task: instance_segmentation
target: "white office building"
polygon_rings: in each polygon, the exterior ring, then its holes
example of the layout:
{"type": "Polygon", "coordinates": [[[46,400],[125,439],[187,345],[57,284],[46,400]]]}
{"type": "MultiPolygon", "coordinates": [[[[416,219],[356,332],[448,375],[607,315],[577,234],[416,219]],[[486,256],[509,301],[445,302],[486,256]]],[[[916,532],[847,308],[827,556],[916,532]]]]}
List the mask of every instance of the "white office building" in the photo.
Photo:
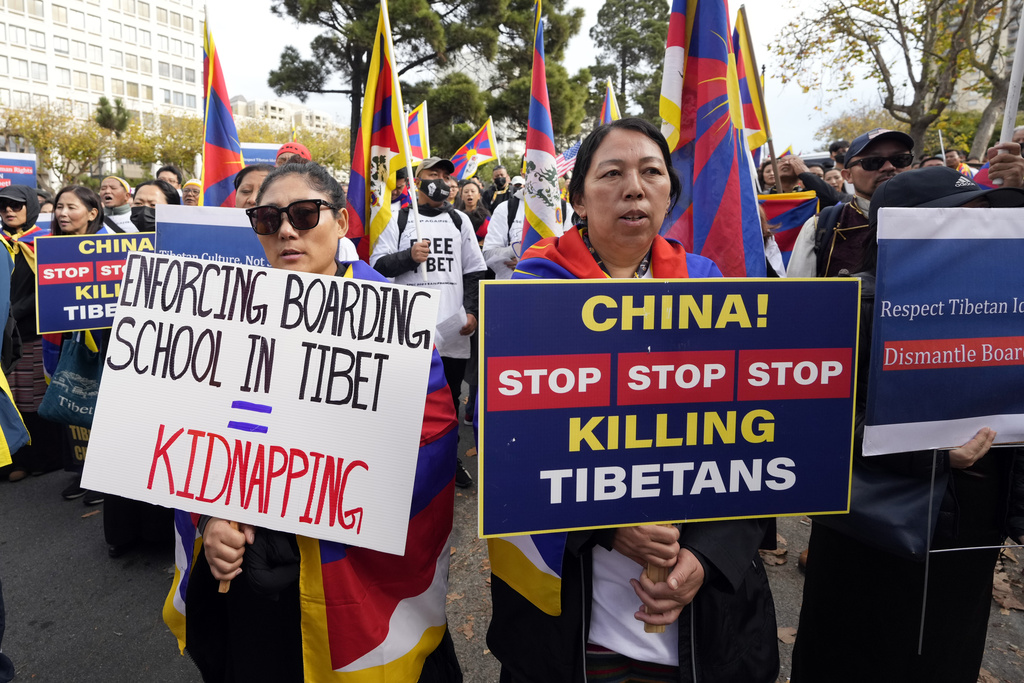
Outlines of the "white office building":
{"type": "Polygon", "coordinates": [[[139,0],[0,0],[0,106],[20,109],[43,105],[62,105],[71,109],[77,117],[91,117],[101,96],[121,99],[126,107],[146,119],[158,112],[202,114],[203,12],[201,0],[163,0],[159,3],[139,0]]]}
{"type": "Polygon", "coordinates": [[[324,111],[312,109],[298,104],[276,99],[272,100],[256,99],[248,100],[244,96],[238,95],[230,99],[231,108],[235,121],[239,122],[246,118],[253,119],[263,119],[289,129],[293,125],[298,129],[306,129],[318,132],[325,132],[337,127],[330,114],[324,111]]]}

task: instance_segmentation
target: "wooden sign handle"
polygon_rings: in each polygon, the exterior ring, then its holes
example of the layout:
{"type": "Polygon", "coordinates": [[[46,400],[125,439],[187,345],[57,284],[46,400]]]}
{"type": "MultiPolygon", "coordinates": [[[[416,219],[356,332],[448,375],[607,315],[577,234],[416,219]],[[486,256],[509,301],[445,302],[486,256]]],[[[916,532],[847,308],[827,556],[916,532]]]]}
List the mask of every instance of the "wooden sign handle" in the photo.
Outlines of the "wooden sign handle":
{"type": "MultiPolygon", "coordinates": [[[[671,568],[648,564],[644,571],[649,579],[654,583],[665,582],[670,574],[671,568]]],[[[645,633],[664,633],[667,628],[663,625],[657,625],[645,623],[644,628],[645,633]]],[[[650,613],[648,608],[645,606],[645,612],[650,613]]]]}
{"type": "MultiPolygon", "coordinates": [[[[218,592],[222,594],[228,592],[230,588],[231,584],[231,580],[221,580],[219,584],[218,592]]],[[[229,522],[232,529],[238,531],[238,523],[234,521],[229,522]]]]}

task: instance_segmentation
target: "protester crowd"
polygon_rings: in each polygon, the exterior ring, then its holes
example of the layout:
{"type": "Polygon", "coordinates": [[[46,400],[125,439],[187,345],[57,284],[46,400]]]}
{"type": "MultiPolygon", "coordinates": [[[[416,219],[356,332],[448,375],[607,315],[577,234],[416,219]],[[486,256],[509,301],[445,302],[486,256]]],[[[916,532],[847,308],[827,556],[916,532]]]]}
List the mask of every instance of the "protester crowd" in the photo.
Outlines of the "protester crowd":
{"type": "MultiPolygon", "coordinates": [[[[425,556],[384,559],[405,564],[410,582],[431,581],[441,558],[446,562],[453,489],[475,484],[459,455],[457,421],[473,424],[477,402],[479,283],[483,279],[720,277],[717,265],[658,235],[662,221],[681,193],[666,141],[655,127],[637,118],[598,127],[580,146],[555,235],[523,254],[524,180],[499,164],[486,184],[476,177],[456,182],[452,160],[432,156],[417,164],[412,180],[399,171],[390,220],[363,265],[347,232],[344,190],[297,141],[282,145],[275,165],[250,165],[234,176],[235,206],[245,210],[273,268],[434,288],[441,296],[417,477],[440,481],[447,518],[427,529],[425,556]]],[[[170,537],[172,526],[194,529],[203,546],[182,585],[188,636],[179,637],[207,681],[317,679],[300,597],[299,574],[324,553],[305,538],[210,517],[172,519],[171,510],[83,489],[68,425],[48,420],[38,411],[47,391],[47,358],[59,357],[61,344],[80,343],[103,355],[109,338],[105,330],[41,337],[36,331],[34,228],[44,207],[52,212],[53,235],[154,232],[157,204],[199,205],[203,187],[173,166],[163,166],[153,179],[132,187],[123,177],[104,177],[97,192],[79,184],[62,188],[52,197],[17,184],[0,189],[0,221],[14,265],[3,361],[12,396],[33,438],[0,473],[10,483],[63,468],[71,475],[62,497],[104,507],[104,534],[112,559],[128,553],[144,537],[170,537]],[[236,584],[226,597],[217,593],[221,580],[236,584]]],[[[502,682],[607,681],[775,682],[779,660],[772,593],[757,550],[774,541],[774,522],[760,519],[571,532],[561,550],[561,607],[557,614],[541,611],[510,582],[494,577],[488,646],[502,664],[502,682]],[[653,582],[642,566],[666,567],[667,578],[653,582]],[[662,633],[645,633],[644,624],[666,626],[662,633]]],[[[806,580],[793,665],[793,683],[873,680],[974,682],[983,658],[996,549],[1008,537],[1024,542],[1024,451],[990,448],[997,434],[984,427],[970,442],[937,455],[943,495],[935,513],[933,547],[986,549],[946,553],[932,560],[925,593],[924,565],[840,525],[815,520],[806,559],[806,580]],[[918,620],[925,606],[923,649],[918,655],[918,620]]],[[[801,228],[785,268],[762,213],[768,272],[781,277],[860,277],[864,286],[856,410],[862,426],[867,394],[878,212],[883,207],[1024,207],[1023,128],[978,161],[952,149],[941,155],[916,149],[905,133],[878,129],[830,146],[829,160],[808,164],[795,154],[764,162],[756,169],[763,194],[814,191],[820,211],[801,228]],[[973,182],[983,163],[992,190],[973,182]]],[[[461,674],[444,617],[444,590],[414,607],[434,629],[403,674],[385,680],[461,681],[461,674]]],[[[885,480],[927,481],[934,469],[931,451],[863,459],[857,429],[854,471],[885,480]]],[[[347,575],[333,577],[365,612],[394,598],[392,586],[372,585],[382,554],[366,552],[347,575]]],[[[372,628],[356,609],[331,613],[353,631],[372,628]]],[[[10,680],[14,670],[0,653],[0,683],[10,680]]],[[[0,594],[0,646],[5,627],[0,594]]]]}

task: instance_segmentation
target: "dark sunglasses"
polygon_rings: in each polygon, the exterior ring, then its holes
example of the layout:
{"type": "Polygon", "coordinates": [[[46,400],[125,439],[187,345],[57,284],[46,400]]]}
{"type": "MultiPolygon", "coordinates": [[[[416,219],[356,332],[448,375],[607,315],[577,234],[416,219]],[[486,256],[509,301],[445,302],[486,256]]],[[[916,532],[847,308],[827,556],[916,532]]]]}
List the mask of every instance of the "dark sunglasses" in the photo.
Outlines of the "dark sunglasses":
{"type": "Polygon", "coordinates": [[[865,171],[877,171],[881,169],[887,161],[895,168],[905,168],[910,166],[913,162],[913,153],[902,153],[888,157],[875,156],[858,159],[851,161],[846,164],[847,168],[860,164],[865,171]]]}
{"type": "Polygon", "coordinates": [[[26,202],[4,198],[0,198],[0,210],[12,209],[15,211],[19,211],[26,207],[26,202]]]}
{"type": "Polygon", "coordinates": [[[255,232],[260,235],[270,235],[275,233],[280,229],[282,220],[281,216],[286,213],[292,227],[297,230],[310,230],[318,225],[322,208],[326,207],[335,210],[339,208],[321,199],[297,200],[283,208],[267,205],[247,209],[246,213],[255,232]]]}

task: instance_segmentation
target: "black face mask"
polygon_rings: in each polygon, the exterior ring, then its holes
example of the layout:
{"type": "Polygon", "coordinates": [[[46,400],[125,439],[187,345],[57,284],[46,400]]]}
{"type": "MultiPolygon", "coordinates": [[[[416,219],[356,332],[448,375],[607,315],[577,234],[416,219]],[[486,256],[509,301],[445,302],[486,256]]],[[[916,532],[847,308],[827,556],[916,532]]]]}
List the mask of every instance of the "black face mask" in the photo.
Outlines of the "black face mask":
{"type": "Polygon", "coordinates": [[[494,184],[498,190],[502,190],[507,186],[508,179],[503,176],[500,176],[494,179],[494,184]]]}
{"type": "Polygon", "coordinates": [[[447,184],[442,180],[436,179],[432,179],[420,185],[420,190],[424,192],[430,200],[437,202],[444,202],[450,196],[451,192],[447,184]]]}
{"type": "Polygon", "coordinates": [[[140,232],[155,232],[156,226],[155,207],[131,207],[131,221],[140,232]]]}

